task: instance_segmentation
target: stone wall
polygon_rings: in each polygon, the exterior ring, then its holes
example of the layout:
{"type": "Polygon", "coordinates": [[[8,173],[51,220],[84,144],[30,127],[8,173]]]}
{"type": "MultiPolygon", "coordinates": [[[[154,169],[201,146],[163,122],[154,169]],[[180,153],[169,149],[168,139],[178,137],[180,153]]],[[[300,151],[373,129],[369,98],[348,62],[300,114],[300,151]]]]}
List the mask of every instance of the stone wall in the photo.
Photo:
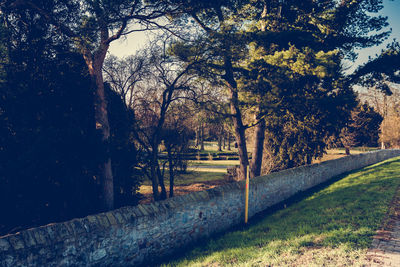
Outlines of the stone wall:
{"type": "MultiPolygon", "coordinates": [[[[221,232],[243,221],[244,213],[244,181],[229,184],[209,190],[172,198],[161,202],[133,207],[125,207],[109,212],[89,216],[61,223],[52,224],[27,230],[0,238],[0,266],[126,266],[142,264],[149,265],[160,257],[166,257],[200,238],[204,238],[214,233],[221,232]]],[[[381,150],[302,167],[291,169],[252,179],[250,185],[250,192],[249,213],[250,217],[257,213],[298,193],[328,180],[333,177],[349,171],[361,168],[395,156],[400,155],[400,150],[381,150]]]]}

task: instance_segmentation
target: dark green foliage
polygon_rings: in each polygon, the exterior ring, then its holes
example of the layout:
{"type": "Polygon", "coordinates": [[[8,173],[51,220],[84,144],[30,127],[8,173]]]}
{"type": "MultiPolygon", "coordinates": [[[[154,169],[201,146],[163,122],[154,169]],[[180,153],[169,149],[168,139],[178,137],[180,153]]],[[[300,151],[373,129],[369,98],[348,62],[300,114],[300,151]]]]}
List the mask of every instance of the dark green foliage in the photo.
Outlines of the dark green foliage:
{"type": "MultiPolygon", "coordinates": [[[[227,84],[239,93],[239,101],[231,101],[237,110],[247,110],[255,119],[248,125],[256,125],[259,120],[266,120],[269,139],[267,146],[272,149],[281,168],[292,167],[311,162],[312,158],[321,157],[325,150],[325,139],[332,134],[338,134],[345,125],[351,111],[356,104],[355,97],[342,73],[341,61],[345,58],[355,59],[355,48],[363,48],[381,43],[390,32],[381,30],[387,26],[386,18],[375,14],[383,8],[381,0],[331,1],[268,1],[251,0],[249,1],[221,1],[191,5],[185,11],[199,26],[198,39],[193,44],[187,42],[176,45],[174,52],[184,61],[190,62],[199,54],[203,55],[198,73],[210,82],[215,81],[221,87],[227,84]]],[[[227,94],[229,100],[233,96],[227,94]]]]}
{"type": "Polygon", "coordinates": [[[298,89],[298,94],[292,94],[287,96],[286,101],[281,103],[284,107],[283,112],[274,111],[273,115],[267,118],[266,146],[265,144],[267,156],[272,157],[275,164],[269,171],[275,171],[311,163],[312,159],[321,157],[326,150],[326,145],[325,140],[331,133],[339,133],[341,128],[346,124],[344,118],[349,117],[349,112],[355,104],[355,95],[350,89],[338,91],[327,96],[323,90],[315,88],[311,94],[307,94],[307,86],[302,89],[298,89]],[[342,105],[337,104],[342,102],[342,105]]]}
{"type": "MultiPolygon", "coordinates": [[[[1,63],[0,105],[0,211],[5,214],[0,221],[0,234],[31,226],[83,216],[100,211],[100,192],[98,167],[106,153],[100,149],[100,138],[95,130],[93,99],[93,92],[85,63],[80,55],[72,52],[62,38],[57,39],[49,27],[35,16],[31,16],[27,13],[22,15],[18,24],[1,28],[2,38],[0,44],[2,54],[6,55],[1,63]]],[[[113,167],[116,172],[115,185],[120,191],[116,193],[117,205],[135,204],[137,200],[136,193],[138,180],[133,169],[136,163],[136,153],[129,140],[129,130],[122,123],[126,110],[118,107],[122,105],[120,98],[113,97],[109,102],[113,138],[110,152],[113,158],[113,167]]]]}
{"type": "Polygon", "coordinates": [[[378,113],[370,106],[366,103],[364,104],[359,104],[351,113],[351,117],[348,122],[345,128],[342,129],[340,136],[340,142],[342,142],[338,144],[344,147],[365,146],[370,147],[374,147],[378,146],[379,135],[380,131],[380,125],[384,118],[378,113]]]}
{"type": "Polygon", "coordinates": [[[265,158],[269,171],[283,169],[311,163],[313,158],[321,157],[326,149],[325,140],[331,135],[339,134],[340,130],[345,127],[351,111],[356,106],[355,96],[342,72],[341,59],[346,58],[354,58],[354,48],[368,47],[380,43],[389,32],[370,33],[380,31],[387,25],[386,18],[379,16],[370,16],[382,8],[382,1],[359,1],[343,1],[339,3],[332,1],[315,2],[311,1],[294,1],[274,2],[266,1],[259,23],[250,28],[256,38],[249,66],[252,70],[245,88],[252,96],[246,96],[249,106],[258,105],[267,122],[266,151],[265,158]]]}
{"type": "Polygon", "coordinates": [[[1,136],[0,145],[1,199],[0,203],[2,212],[9,215],[4,217],[1,228],[5,226],[23,226],[31,224],[43,223],[80,216],[97,211],[98,195],[97,181],[93,179],[96,175],[97,149],[96,139],[94,128],[94,118],[92,104],[92,95],[90,91],[90,81],[80,73],[86,68],[75,55],[60,56],[54,61],[32,51],[30,58],[19,58],[20,63],[11,56],[12,63],[7,67],[7,77],[5,82],[1,84],[1,136]]]}
{"type": "Polygon", "coordinates": [[[110,154],[112,161],[112,167],[114,178],[114,189],[115,207],[117,208],[123,206],[137,204],[141,172],[137,169],[138,159],[138,154],[133,139],[132,132],[133,122],[126,107],[119,94],[115,92],[106,84],[105,87],[108,101],[108,110],[111,132],[111,149],[110,154]]]}
{"type": "Polygon", "coordinates": [[[358,106],[353,115],[352,113],[352,118],[355,122],[357,126],[357,138],[359,141],[361,146],[374,147],[378,146],[379,135],[381,122],[383,121],[383,117],[370,106],[366,103],[358,106]]]}
{"type": "Polygon", "coordinates": [[[394,83],[400,83],[400,44],[397,42],[393,42],[387,46],[386,50],[382,51],[380,55],[374,59],[371,60],[364,65],[358,68],[356,72],[352,76],[352,78],[355,82],[367,87],[375,86],[387,95],[391,95],[392,92],[390,90],[387,83],[389,82],[394,83]]]}

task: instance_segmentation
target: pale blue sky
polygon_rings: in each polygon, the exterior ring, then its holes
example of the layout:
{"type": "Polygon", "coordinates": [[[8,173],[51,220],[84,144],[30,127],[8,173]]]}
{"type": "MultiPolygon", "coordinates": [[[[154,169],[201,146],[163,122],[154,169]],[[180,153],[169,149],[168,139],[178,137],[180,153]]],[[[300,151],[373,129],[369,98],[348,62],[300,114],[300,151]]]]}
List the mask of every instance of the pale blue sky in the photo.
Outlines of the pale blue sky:
{"type": "Polygon", "coordinates": [[[115,41],[110,44],[109,52],[114,55],[118,57],[123,57],[134,54],[136,51],[142,48],[149,42],[148,37],[145,32],[137,32],[135,33],[130,34],[126,37],[123,37],[118,40],[115,41]]]}
{"type": "MultiPolygon", "coordinates": [[[[400,42],[400,0],[384,0],[384,7],[380,13],[383,15],[388,17],[389,27],[387,28],[392,28],[392,32],[389,38],[382,44],[380,46],[359,50],[359,55],[358,59],[354,62],[346,62],[346,66],[350,67],[349,73],[353,70],[359,65],[364,63],[368,61],[368,57],[373,57],[377,54],[379,54],[381,50],[385,48],[387,44],[391,42],[394,38],[400,42]]],[[[110,48],[110,53],[118,57],[122,57],[134,54],[137,50],[144,47],[149,41],[149,37],[143,32],[131,33],[127,38],[123,38],[119,40],[112,42],[110,48]]]]}
{"type": "Polygon", "coordinates": [[[349,67],[353,70],[359,65],[367,62],[369,57],[375,57],[375,55],[380,53],[382,49],[384,49],[388,43],[390,43],[395,39],[400,42],[400,0],[388,1],[390,0],[384,0],[384,8],[379,12],[383,15],[388,17],[389,24],[388,29],[392,27],[392,32],[388,39],[385,42],[378,46],[364,49],[358,51],[359,55],[357,59],[353,64],[353,62],[347,63],[349,67]]]}

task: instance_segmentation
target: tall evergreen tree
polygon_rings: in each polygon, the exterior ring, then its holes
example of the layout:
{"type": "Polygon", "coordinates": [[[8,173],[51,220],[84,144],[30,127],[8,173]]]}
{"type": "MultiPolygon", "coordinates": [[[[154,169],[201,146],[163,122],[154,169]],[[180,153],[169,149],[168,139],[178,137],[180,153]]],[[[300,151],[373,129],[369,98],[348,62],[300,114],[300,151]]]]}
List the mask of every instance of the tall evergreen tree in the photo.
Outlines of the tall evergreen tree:
{"type": "MultiPolygon", "coordinates": [[[[363,0],[355,1],[343,1],[339,3],[335,1],[255,1],[205,1],[197,5],[192,4],[185,9],[186,14],[199,28],[193,44],[187,42],[176,50],[184,60],[192,60],[189,53],[203,48],[205,65],[199,68],[199,73],[205,77],[216,80],[226,89],[231,109],[229,114],[233,121],[240,158],[240,167],[243,174],[248,164],[245,130],[253,125],[257,128],[253,155],[252,176],[258,175],[261,166],[262,144],[265,119],[276,107],[277,111],[285,106],[280,104],[282,97],[294,100],[293,96],[300,96],[301,89],[293,85],[305,85],[309,88],[305,100],[317,90],[321,90],[327,96],[331,94],[335,95],[337,90],[344,90],[336,94],[351,95],[348,87],[340,89],[345,84],[341,75],[341,58],[354,58],[354,48],[366,47],[380,43],[388,33],[371,34],[371,32],[380,30],[387,25],[385,17],[370,15],[382,9],[382,1],[363,0]],[[255,119],[246,124],[244,117],[250,108],[255,119]],[[287,86],[287,80],[294,80],[293,84],[287,86]]],[[[349,102],[348,113],[353,106],[349,102]]]]}

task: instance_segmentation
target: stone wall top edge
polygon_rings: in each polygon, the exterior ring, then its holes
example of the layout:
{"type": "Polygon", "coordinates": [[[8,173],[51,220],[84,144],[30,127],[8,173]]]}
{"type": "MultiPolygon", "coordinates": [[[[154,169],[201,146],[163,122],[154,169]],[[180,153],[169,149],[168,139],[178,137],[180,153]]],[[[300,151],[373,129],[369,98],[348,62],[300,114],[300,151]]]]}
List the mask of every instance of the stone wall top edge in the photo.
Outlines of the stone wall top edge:
{"type": "Polygon", "coordinates": [[[364,157],[370,154],[383,153],[385,153],[385,151],[398,151],[400,155],[400,149],[388,149],[384,150],[376,150],[358,154],[352,154],[348,156],[317,163],[307,165],[291,168],[277,172],[276,172],[261,176],[250,179],[251,183],[256,183],[254,184],[263,183],[269,180],[280,179],[278,178],[287,175],[291,175],[298,172],[303,171],[311,170],[316,168],[325,167],[330,165],[334,165],[341,162],[342,161],[348,161],[349,157],[354,159],[355,158],[364,157]]]}
{"type": "MultiPolygon", "coordinates": [[[[154,215],[160,213],[164,213],[177,208],[181,206],[185,206],[189,203],[207,201],[215,197],[221,196],[225,192],[230,192],[243,189],[245,185],[245,181],[234,182],[210,189],[191,193],[186,195],[171,198],[161,201],[153,203],[122,207],[111,211],[94,214],[79,218],[75,218],[64,222],[54,223],[27,229],[16,233],[4,235],[0,237],[0,252],[18,248],[21,241],[26,246],[34,244],[46,243],[50,245],[59,241],[59,239],[67,235],[78,236],[89,232],[93,232],[105,230],[116,225],[123,225],[131,222],[133,217],[135,218],[154,215]],[[27,240],[27,236],[33,237],[33,241],[27,240]]],[[[289,169],[250,179],[251,183],[261,183],[278,178],[279,176],[291,174],[295,172],[307,170],[321,166],[329,165],[337,161],[348,160],[344,158],[340,158],[324,162],[289,169]]],[[[371,151],[350,156],[354,158],[365,156],[366,154],[381,153],[388,151],[397,151],[400,156],[400,149],[383,150],[371,151]]]]}

